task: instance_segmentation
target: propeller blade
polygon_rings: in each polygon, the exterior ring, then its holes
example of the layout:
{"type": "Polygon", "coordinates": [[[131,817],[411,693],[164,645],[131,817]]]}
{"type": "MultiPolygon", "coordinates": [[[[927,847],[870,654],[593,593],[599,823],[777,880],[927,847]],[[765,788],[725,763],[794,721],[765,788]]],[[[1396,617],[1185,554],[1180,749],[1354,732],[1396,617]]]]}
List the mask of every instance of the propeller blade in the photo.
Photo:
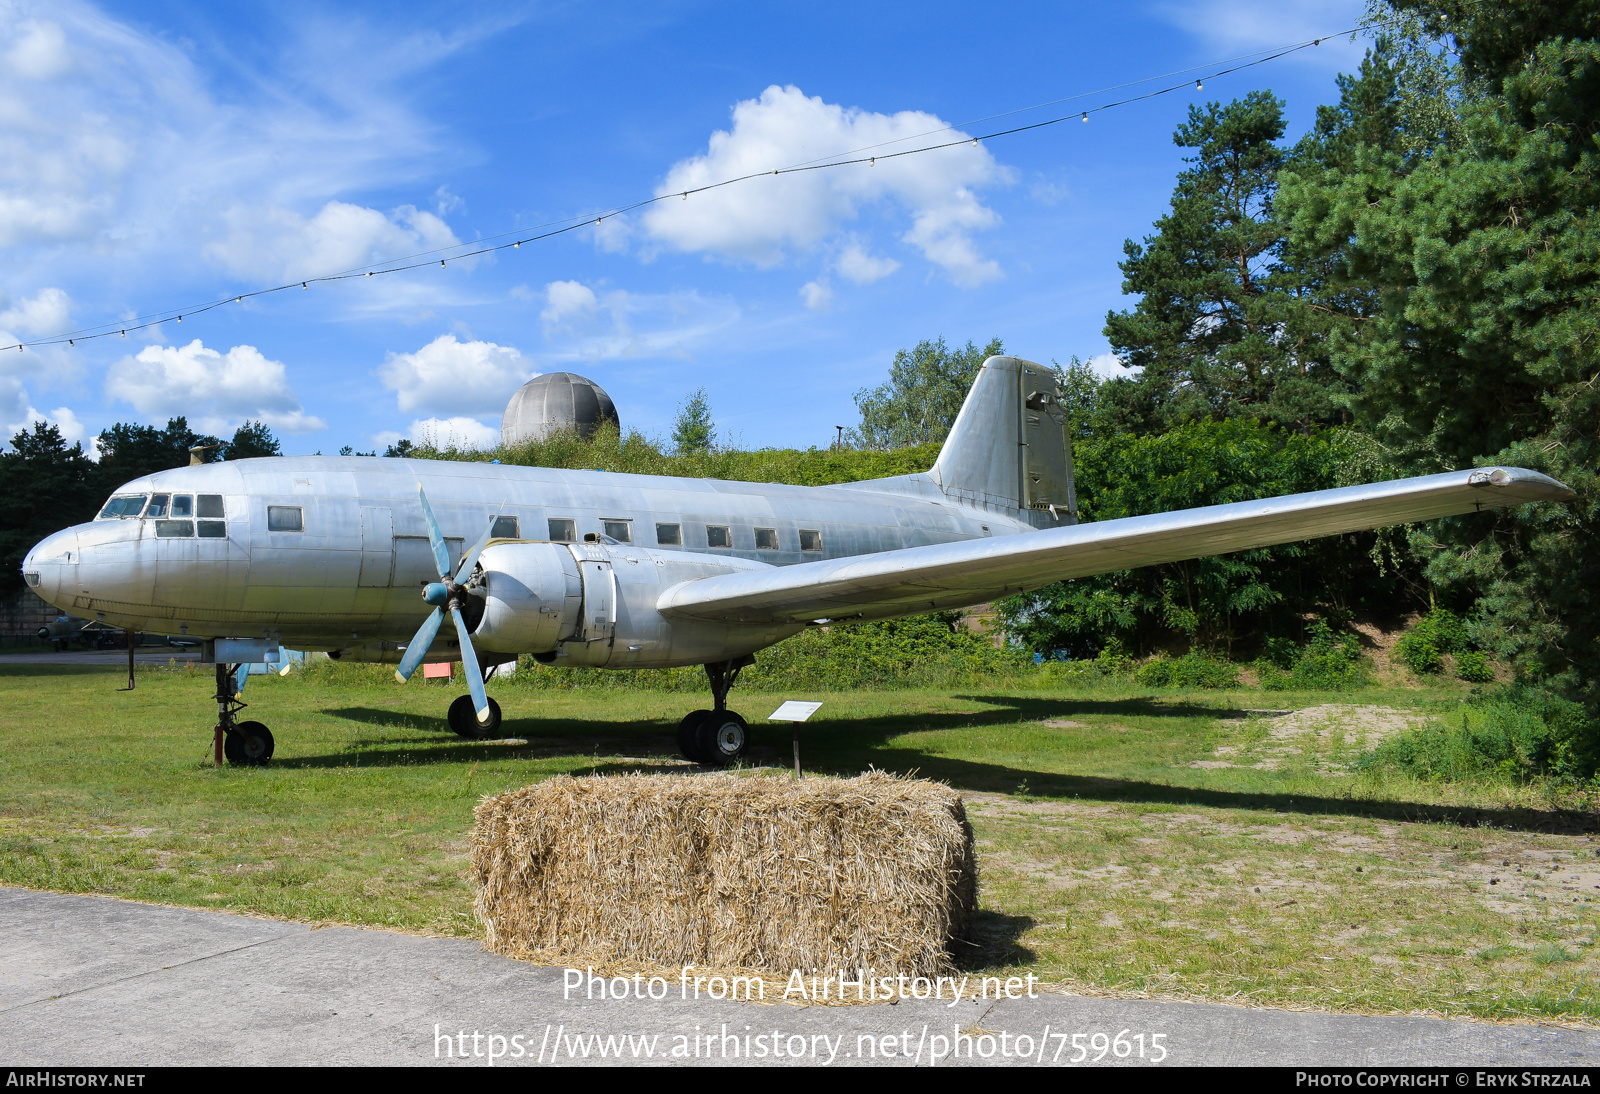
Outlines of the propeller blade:
{"type": "Polygon", "coordinates": [[[484,686],[482,673],[479,667],[466,625],[458,609],[453,609],[451,613],[460,639],[461,651],[464,673],[475,708],[478,721],[482,723],[488,722],[489,714],[488,700],[484,686]]]}
{"type": "Polygon", "coordinates": [[[418,483],[418,492],[422,510],[427,526],[438,573],[441,579],[449,580],[450,574],[448,548],[433,512],[420,483],[418,483]]]}
{"type": "Polygon", "coordinates": [[[463,584],[470,576],[479,555],[490,539],[495,525],[499,517],[498,513],[490,518],[490,522],[483,535],[464,559],[454,579],[457,584],[463,584]]]}
{"type": "Polygon", "coordinates": [[[250,667],[249,663],[240,663],[236,671],[234,688],[235,694],[242,693],[249,675],[250,675],[250,667]]]}
{"type": "Polygon", "coordinates": [[[397,682],[405,683],[423,661],[442,623],[444,613],[438,608],[434,608],[418,630],[408,646],[396,671],[397,682]]]}

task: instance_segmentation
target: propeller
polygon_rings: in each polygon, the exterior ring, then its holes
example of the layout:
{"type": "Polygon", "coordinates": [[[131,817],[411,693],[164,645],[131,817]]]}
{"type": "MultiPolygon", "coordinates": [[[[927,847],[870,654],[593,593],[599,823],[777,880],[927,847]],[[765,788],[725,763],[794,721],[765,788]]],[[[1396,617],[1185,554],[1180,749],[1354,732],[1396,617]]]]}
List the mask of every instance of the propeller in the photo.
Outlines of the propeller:
{"type": "Polygon", "coordinates": [[[468,594],[463,584],[470,575],[482,550],[490,539],[498,514],[492,517],[483,535],[465,557],[453,578],[450,573],[448,547],[420,483],[418,492],[440,581],[426,584],[421,596],[433,609],[407,647],[396,673],[398,682],[405,683],[423,661],[447,614],[451,617],[459,637],[464,672],[479,723],[486,723],[489,718],[489,706],[482,675],[461,610],[468,594]]]}

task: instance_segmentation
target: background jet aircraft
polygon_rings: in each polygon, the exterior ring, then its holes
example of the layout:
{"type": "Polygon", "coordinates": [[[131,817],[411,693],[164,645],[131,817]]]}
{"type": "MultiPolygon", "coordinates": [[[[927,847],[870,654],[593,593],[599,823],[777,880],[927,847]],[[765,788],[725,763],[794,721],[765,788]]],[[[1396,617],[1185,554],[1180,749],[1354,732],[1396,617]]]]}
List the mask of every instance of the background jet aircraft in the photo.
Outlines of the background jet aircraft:
{"type": "Polygon", "coordinates": [[[279,644],[350,660],[393,662],[402,681],[425,661],[462,660],[470,693],[450,706],[449,725],[466,737],[495,734],[501,711],[483,689],[484,672],[525,652],[546,663],[625,669],[704,665],[714,706],[685,716],[678,735],[685,757],[707,764],[728,764],[746,748],[747,724],[726,706],[727,691],[755,653],[815,623],[893,617],[968,606],[1063,579],[1467,512],[1575,496],[1549,476],[1514,468],[1483,468],[1270,499],[1078,525],[1059,389],[1050,369],[1015,357],[986,360],[933,468],[926,473],[822,488],[421,460],[327,457],[251,459],[164,471],[132,481],[115,493],[95,521],[59,532],[36,545],[24,562],[25,581],[53,605],[118,627],[203,637],[217,666],[218,740],[234,763],[265,763],[274,749],[271,734],[260,722],[239,722],[234,663],[263,660],[279,644]]]}

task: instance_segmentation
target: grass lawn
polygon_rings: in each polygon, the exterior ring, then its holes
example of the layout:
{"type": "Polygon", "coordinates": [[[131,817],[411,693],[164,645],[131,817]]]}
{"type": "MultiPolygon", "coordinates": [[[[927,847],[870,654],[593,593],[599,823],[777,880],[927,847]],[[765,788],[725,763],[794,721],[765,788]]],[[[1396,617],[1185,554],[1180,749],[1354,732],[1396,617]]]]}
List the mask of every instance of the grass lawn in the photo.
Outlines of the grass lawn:
{"type": "MultiPolygon", "coordinates": [[[[1592,802],[1552,800],[1537,788],[1498,784],[1444,786],[1350,773],[1349,761],[1381,737],[1460,703],[1458,688],[1379,688],[1351,694],[1160,691],[1109,684],[1090,690],[1022,691],[1000,684],[954,692],[890,691],[778,696],[734,692],[732,705],[756,720],[788,697],[825,701],[802,734],[807,770],[850,775],[870,766],[946,780],[966,795],[980,847],[983,943],[967,960],[976,969],[1005,966],[1075,990],[1343,1009],[1600,1020],[1600,823],[1592,802]]],[[[491,682],[506,715],[507,742],[464,743],[448,733],[442,716],[456,686],[383,683],[381,672],[339,668],[315,678],[252,678],[245,698],[278,739],[269,769],[212,768],[209,670],[141,670],[136,691],[118,694],[115,670],[0,664],[0,883],[294,918],[476,937],[464,845],[478,797],[558,774],[692,768],[676,758],[675,724],[701,697],[617,689],[565,691],[491,682]]],[[[789,728],[755,724],[751,763],[781,767],[789,763],[789,728]]]]}

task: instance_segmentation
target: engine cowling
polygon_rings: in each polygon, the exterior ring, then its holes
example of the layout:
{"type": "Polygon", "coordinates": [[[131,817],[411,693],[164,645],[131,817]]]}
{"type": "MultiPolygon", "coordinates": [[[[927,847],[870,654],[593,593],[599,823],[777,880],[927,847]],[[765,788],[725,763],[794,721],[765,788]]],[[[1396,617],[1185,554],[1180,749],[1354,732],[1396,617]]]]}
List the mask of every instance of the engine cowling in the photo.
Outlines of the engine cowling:
{"type": "Polygon", "coordinates": [[[480,556],[481,578],[472,583],[485,600],[483,614],[472,633],[475,645],[490,652],[553,655],[553,663],[613,668],[673,667],[725,660],[761,649],[803,629],[801,625],[732,625],[668,618],[655,609],[662,592],[675,585],[707,577],[768,568],[766,564],[742,559],[594,543],[501,543],[489,545],[480,556]]]}

